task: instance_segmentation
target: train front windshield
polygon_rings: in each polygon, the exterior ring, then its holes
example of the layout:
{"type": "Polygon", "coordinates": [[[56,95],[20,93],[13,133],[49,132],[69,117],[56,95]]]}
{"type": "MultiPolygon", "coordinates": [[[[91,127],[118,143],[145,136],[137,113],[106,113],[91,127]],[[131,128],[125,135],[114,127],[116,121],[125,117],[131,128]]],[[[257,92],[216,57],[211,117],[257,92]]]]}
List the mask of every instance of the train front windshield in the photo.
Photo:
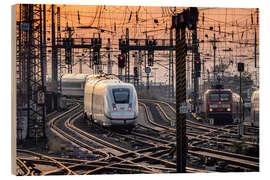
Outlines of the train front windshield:
{"type": "Polygon", "coordinates": [[[126,88],[116,88],[118,89],[114,89],[112,90],[114,99],[116,104],[128,104],[129,102],[130,90],[126,88]]]}
{"type": "Polygon", "coordinates": [[[230,100],[230,94],[226,93],[223,94],[213,93],[211,94],[210,95],[210,101],[214,102],[223,101],[221,102],[228,101],[230,100]]]}

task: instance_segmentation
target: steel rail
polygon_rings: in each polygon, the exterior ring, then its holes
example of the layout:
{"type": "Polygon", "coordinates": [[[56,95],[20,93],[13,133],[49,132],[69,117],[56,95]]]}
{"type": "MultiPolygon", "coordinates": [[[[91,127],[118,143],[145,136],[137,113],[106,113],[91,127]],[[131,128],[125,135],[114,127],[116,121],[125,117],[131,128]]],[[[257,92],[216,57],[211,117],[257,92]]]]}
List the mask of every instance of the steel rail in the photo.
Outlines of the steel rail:
{"type": "Polygon", "coordinates": [[[25,176],[29,176],[31,172],[31,171],[26,165],[23,161],[24,160],[19,159],[21,158],[16,158],[16,161],[17,163],[25,174],[23,175],[25,176]]]}
{"type": "MultiPolygon", "coordinates": [[[[27,153],[38,157],[43,158],[50,160],[54,163],[60,168],[62,168],[66,170],[67,174],[67,175],[71,175],[72,174],[76,175],[76,173],[72,171],[67,167],[60,162],[56,160],[52,157],[38,153],[27,150],[19,149],[17,149],[18,152],[27,153]]],[[[40,174],[43,175],[43,174],[44,173],[40,174]]]]}

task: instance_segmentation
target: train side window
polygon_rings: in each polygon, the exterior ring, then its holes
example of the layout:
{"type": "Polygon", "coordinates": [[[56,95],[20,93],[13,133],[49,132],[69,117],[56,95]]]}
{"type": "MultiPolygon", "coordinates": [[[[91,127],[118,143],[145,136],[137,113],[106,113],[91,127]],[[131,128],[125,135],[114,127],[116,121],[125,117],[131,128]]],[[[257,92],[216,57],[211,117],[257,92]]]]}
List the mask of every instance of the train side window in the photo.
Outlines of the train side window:
{"type": "Polygon", "coordinates": [[[81,88],[81,83],[73,82],[62,82],[62,86],[64,87],[71,88],[81,88]]]}

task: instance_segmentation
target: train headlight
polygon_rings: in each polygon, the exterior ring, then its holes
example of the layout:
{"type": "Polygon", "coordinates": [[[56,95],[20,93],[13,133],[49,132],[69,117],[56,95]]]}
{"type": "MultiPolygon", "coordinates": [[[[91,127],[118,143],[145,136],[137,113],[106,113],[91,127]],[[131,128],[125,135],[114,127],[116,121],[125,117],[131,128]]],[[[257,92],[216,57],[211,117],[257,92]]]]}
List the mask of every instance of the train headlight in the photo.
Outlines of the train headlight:
{"type": "Polygon", "coordinates": [[[231,111],[231,108],[227,108],[227,111],[231,111]]]}
{"type": "Polygon", "coordinates": [[[128,109],[128,111],[131,111],[132,109],[132,104],[129,104],[128,109]]]}
{"type": "Polygon", "coordinates": [[[214,110],[211,108],[208,110],[211,112],[214,110]]]}
{"type": "Polygon", "coordinates": [[[117,108],[115,104],[113,102],[112,107],[113,105],[113,111],[117,111],[117,108]]]}

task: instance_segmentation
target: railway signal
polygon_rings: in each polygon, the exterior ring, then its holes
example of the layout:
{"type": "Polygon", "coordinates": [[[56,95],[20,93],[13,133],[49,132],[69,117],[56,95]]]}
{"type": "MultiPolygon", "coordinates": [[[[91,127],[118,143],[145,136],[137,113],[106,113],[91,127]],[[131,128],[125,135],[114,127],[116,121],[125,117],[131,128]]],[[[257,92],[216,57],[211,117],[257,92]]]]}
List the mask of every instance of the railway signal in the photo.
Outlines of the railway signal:
{"type": "Polygon", "coordinates": [[[152,50],[150,51],[148,51],[148,66],[153,66],[154,62],[154,51],[152,50]]]}
{"type": "Polygon", "coordinates": [[[63,41],[63,45],[65,49],[65,64],[69,64],[68,65],[72,64],[72,55],[71,48],[73,44],[73,39],[69,38],[64,38],[63,41]]]}
{"type": "Polygon", "coordinates": [[[244,70],[244,63],[238,63],[238,72],[243,72],[244,70]]]}
{"type": "Polygon", "coordinates": [[[121,54],[121,55],[118,56],[118,67],[120,68],[124,68],[126,64],[125,60],[125,56],[121,54]]]}
{"type": "MultiPolygon", "coordinates": [[[[242,117],[240,118],[240,122],[243,122],[244,120],[244,115],[245,117],[244,110],[244,106],[242,104],[242,100],[244,105],[244,100],[242,96],[242,73],[244,70],[244,63],[238,63],[238,71],[240,74],[240,81],[239,79],[240,83],[240,105],[241,109],[240,107],[240,113],[242,109],[242,114],[241,112],[242,117]]],[[[240,133],[240,130],[239,131],[240,133]]]]}
{"type": "Polygon", "coordinates": [[[134,77],[138,77],[138,67],[134,67],[134,77]]]}
{"type": "Polygon", "coordinates": [[[194,62],[195,76],[196,77],[200,77],[201,65],[201,61],[198,59],[197,58],[194,62]]]}

